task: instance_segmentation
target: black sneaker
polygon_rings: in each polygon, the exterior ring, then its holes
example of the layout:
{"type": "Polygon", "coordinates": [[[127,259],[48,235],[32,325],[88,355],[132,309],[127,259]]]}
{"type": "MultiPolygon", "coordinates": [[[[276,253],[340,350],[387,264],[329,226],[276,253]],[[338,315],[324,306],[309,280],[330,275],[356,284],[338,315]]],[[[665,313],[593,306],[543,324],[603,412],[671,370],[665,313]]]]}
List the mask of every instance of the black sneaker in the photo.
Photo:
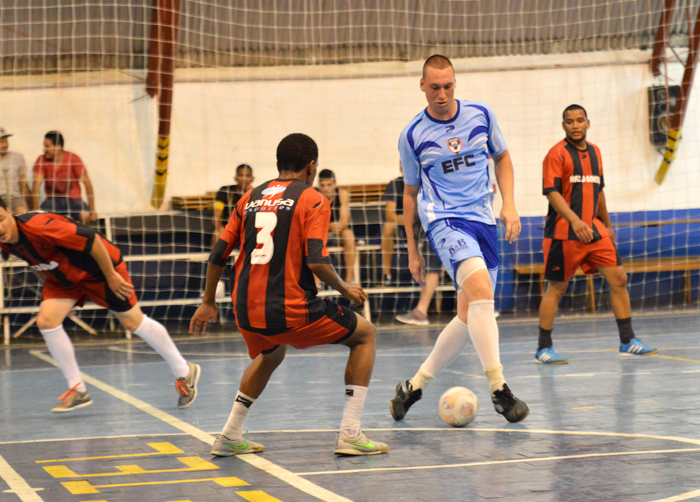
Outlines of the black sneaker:
{"type": "Polygon", "coordinates": [[[399,383],[396,388],[396,397],[390,401],[390,411],[394,420],[398,421],[403,419],[412,405],[422,398],[422,390],[418,389],[414,391],[409,381],[399,383]]]}
{"type": "Polygon", "coordinates": [[[509,422],[514,423],[519,422],[526,418],[529,413],[529,408],[524,402],[518,399],[513,395],[508,386],[504,384],[503,389],[499,391],[495,391],[491,396],[492,402],[497,413],[503,415],[509,422]]]}

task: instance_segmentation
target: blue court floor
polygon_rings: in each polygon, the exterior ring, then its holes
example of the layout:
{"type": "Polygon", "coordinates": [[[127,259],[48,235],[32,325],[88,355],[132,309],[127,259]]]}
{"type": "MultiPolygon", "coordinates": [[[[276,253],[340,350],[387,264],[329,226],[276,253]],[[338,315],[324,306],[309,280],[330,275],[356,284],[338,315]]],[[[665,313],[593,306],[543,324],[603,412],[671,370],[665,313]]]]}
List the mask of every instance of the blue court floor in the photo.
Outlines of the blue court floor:
{"type": "Polygon", "coordinates": [[[116,502],[121,501],[183,502],[236,501],[503,501],[676,501],[700,498],[700,314],[636,316],[633,323],[638,337],[661,350],[655,357],[619,358],[616,325],[611,315],[558,321],[554,332],[555,348],[570,359],[569,365],[547,366],[534,363],[537,322],[500,320],[502,360],[510,387],[532,409],[529,417],[521,424],[508,424],[492,407],[485,378],[471,346],[435,381],[402,422],[394,423],[387,408],[397,382],[412,376],[431,348],[440,328],[381,327],[375,369],[362,420],[367,435],[390,444],[389,454],[366,457],[336,457],[332,452],[344,402],[343,374],[348,349],[338,346],[292,351],[248,416],[246,437],[265,444],[266,452],[234,458],[211,458],[210,445],[226,420],[241,376],[249,361],[239,334],[216,334],[206,338],[176,337],[184,357],[202,366],[198,398],[190,408],[178,411],[174,382],[166,363],[140,341],[106,340],[76,343],[76,353],[95,404],[90,407],[60,416],[49,411],[66,386],[42,344],[0,350],[0,501],[116,502]],[[456,385],[471,388],[481,401],[477,419],[464,429],[449,428],[437,415],[437,401],[444,391],[456,385]]]}

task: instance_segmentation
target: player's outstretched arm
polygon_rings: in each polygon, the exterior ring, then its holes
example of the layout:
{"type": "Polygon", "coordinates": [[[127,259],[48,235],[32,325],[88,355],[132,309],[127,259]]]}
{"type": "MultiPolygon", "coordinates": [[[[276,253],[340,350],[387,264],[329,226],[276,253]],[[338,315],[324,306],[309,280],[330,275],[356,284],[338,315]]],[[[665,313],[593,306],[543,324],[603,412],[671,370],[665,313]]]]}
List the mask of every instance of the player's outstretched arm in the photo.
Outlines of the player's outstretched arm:
{"type": "Polygon", "coordinates": [[[366,299],[366,294],[362,288],[356,284],[348,284],[339,277],[332,264],[326,263],[309,263],[308,266],[313,273],[323,282],[336,290],[345,298],[351,301],[356,305],[361,305],[366,299]]]}
{"type": "Polygon", "coordinates": [[[127,281],[115,270],[111,259],[100,237],[96,235],[94,239],[90,254],[94,258],[105,277],[108,286],[120,299],[124,300],[130,297],[134,290],[134,286],[127,281]]]}
{"type": "Polygon", "coordinates": [[[519,216],[515,207],[514,196],[514,175],[512,161],[509,153],[507,150],[501,154],[494,157],[496,178],[503,202],[500,218],[506,229],[506,233],[505,238],[507,242],[513,243],[519,235],[521,231],[521,224],[519,216]]]}

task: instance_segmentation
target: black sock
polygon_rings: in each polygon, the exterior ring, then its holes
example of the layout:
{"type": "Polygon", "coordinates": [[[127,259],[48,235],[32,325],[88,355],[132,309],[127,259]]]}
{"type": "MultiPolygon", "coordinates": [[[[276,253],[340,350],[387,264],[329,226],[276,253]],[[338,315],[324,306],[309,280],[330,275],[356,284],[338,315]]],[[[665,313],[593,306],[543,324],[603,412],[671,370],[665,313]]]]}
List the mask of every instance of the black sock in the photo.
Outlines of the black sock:
{"type": "Polygon", "coordinates": [[[538,351],[543,349],[553,347],[552,334],[552,330],[547,330],[539,327],[538,351]]]}
{"type": "Polygon", "coordinates": [[[624,319],[616,319],[617,324],[619,332],[620,340],[622,344],[627,344],[636,336],[632,330],[631,317],[624,319]]]}

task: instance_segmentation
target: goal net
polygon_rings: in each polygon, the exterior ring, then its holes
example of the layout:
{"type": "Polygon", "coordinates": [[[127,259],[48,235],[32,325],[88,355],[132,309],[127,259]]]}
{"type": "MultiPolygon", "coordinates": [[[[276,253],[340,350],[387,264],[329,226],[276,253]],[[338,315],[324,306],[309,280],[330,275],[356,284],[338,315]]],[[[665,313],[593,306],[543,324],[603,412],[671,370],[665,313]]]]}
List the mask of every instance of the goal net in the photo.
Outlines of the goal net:
{"type": "MultiPolygon", "coordinates": [[[[44,155],[42,142],[47,131],[61,131],[66,149],[82,158],[93,189],[97,228],[122,248],[144,310],[155,317],[185,329],[203,291],[207,257],[215,230],[215,200],[220,187],[235,185],[236,165],[251,165],[254,185],[275,177],[275,146],[290,132],[303,132],[314,138],[320,147],[320,169],[332,169],[340,198],[349,200],[351,238],[336,235],[329,244],[341,275],[350,275],[370,293],[366,314],[386,324],[417,306],[421,291],[409,274],[405,235],[401,228],[399,200],[391,193],[392,181],[400,175],[397,148],[399,131],[427,104],[418,86],[424,59],[435,52],[450,57],[457,73],[456,98],[487,102],[495,111],[515,167],[515,202],[524,226],[516,244],[505,244],[503,228],[499,226],[501,263],[496,307],[505,316],[536,316],[543,285],[542,234],[548,204],[542,193],[542,159],[563,136],[560,114],[572,102],[586,107],[591,123],[588,139],[600,147],[605,171],[605,192],[622,262],[628,269],[630,297],[635,310],[652,311],[698,307],[698,270],[700,266],[700,187],[697,92],[691,85],[680,145],[662,184],[655,181],[689,54],[699,1],[678,2],[668,18],[659,51],[660,75],[655,77],[649,65],[664,10],[663,0],[592,0],[588,2],[452,0],[331,1],[283,0],[248,1],[200,0],[3,0],[1,12],[0,125],[9,135],[9,151],[23,155],[26,164],[27,202],[32,208],[36,161],[44,155]]],[[[6,333],[15,333],[37,312],[41,286],[23,264],[9,260],[2,267],[2,313],[6,333]]],[[[560,309],[581,315],[610,308],[609,290],[600,276],[575,275],[560,309]]],[[[431,321],[455,311],[455,293],[449,277],[439,270],[434,294],[426,308],[431,321]]],[[[87,307],[78,316],[100,331],[110,326],[104,310],[87,307]]],[[[7,168],[0,183],[3,197],[12,197],[15,170],[7,168]]],[[[227,284],[221,302],[223,319],[232,321],[227,284]]],[[[43,179],[36,194],[39,205],[47,198],[43,179]]],[[[500,214],[500,195],[496,193],[495,214],[500,214]]],[[[83,183],[82,198],[89,203],[83,183]]]]}

